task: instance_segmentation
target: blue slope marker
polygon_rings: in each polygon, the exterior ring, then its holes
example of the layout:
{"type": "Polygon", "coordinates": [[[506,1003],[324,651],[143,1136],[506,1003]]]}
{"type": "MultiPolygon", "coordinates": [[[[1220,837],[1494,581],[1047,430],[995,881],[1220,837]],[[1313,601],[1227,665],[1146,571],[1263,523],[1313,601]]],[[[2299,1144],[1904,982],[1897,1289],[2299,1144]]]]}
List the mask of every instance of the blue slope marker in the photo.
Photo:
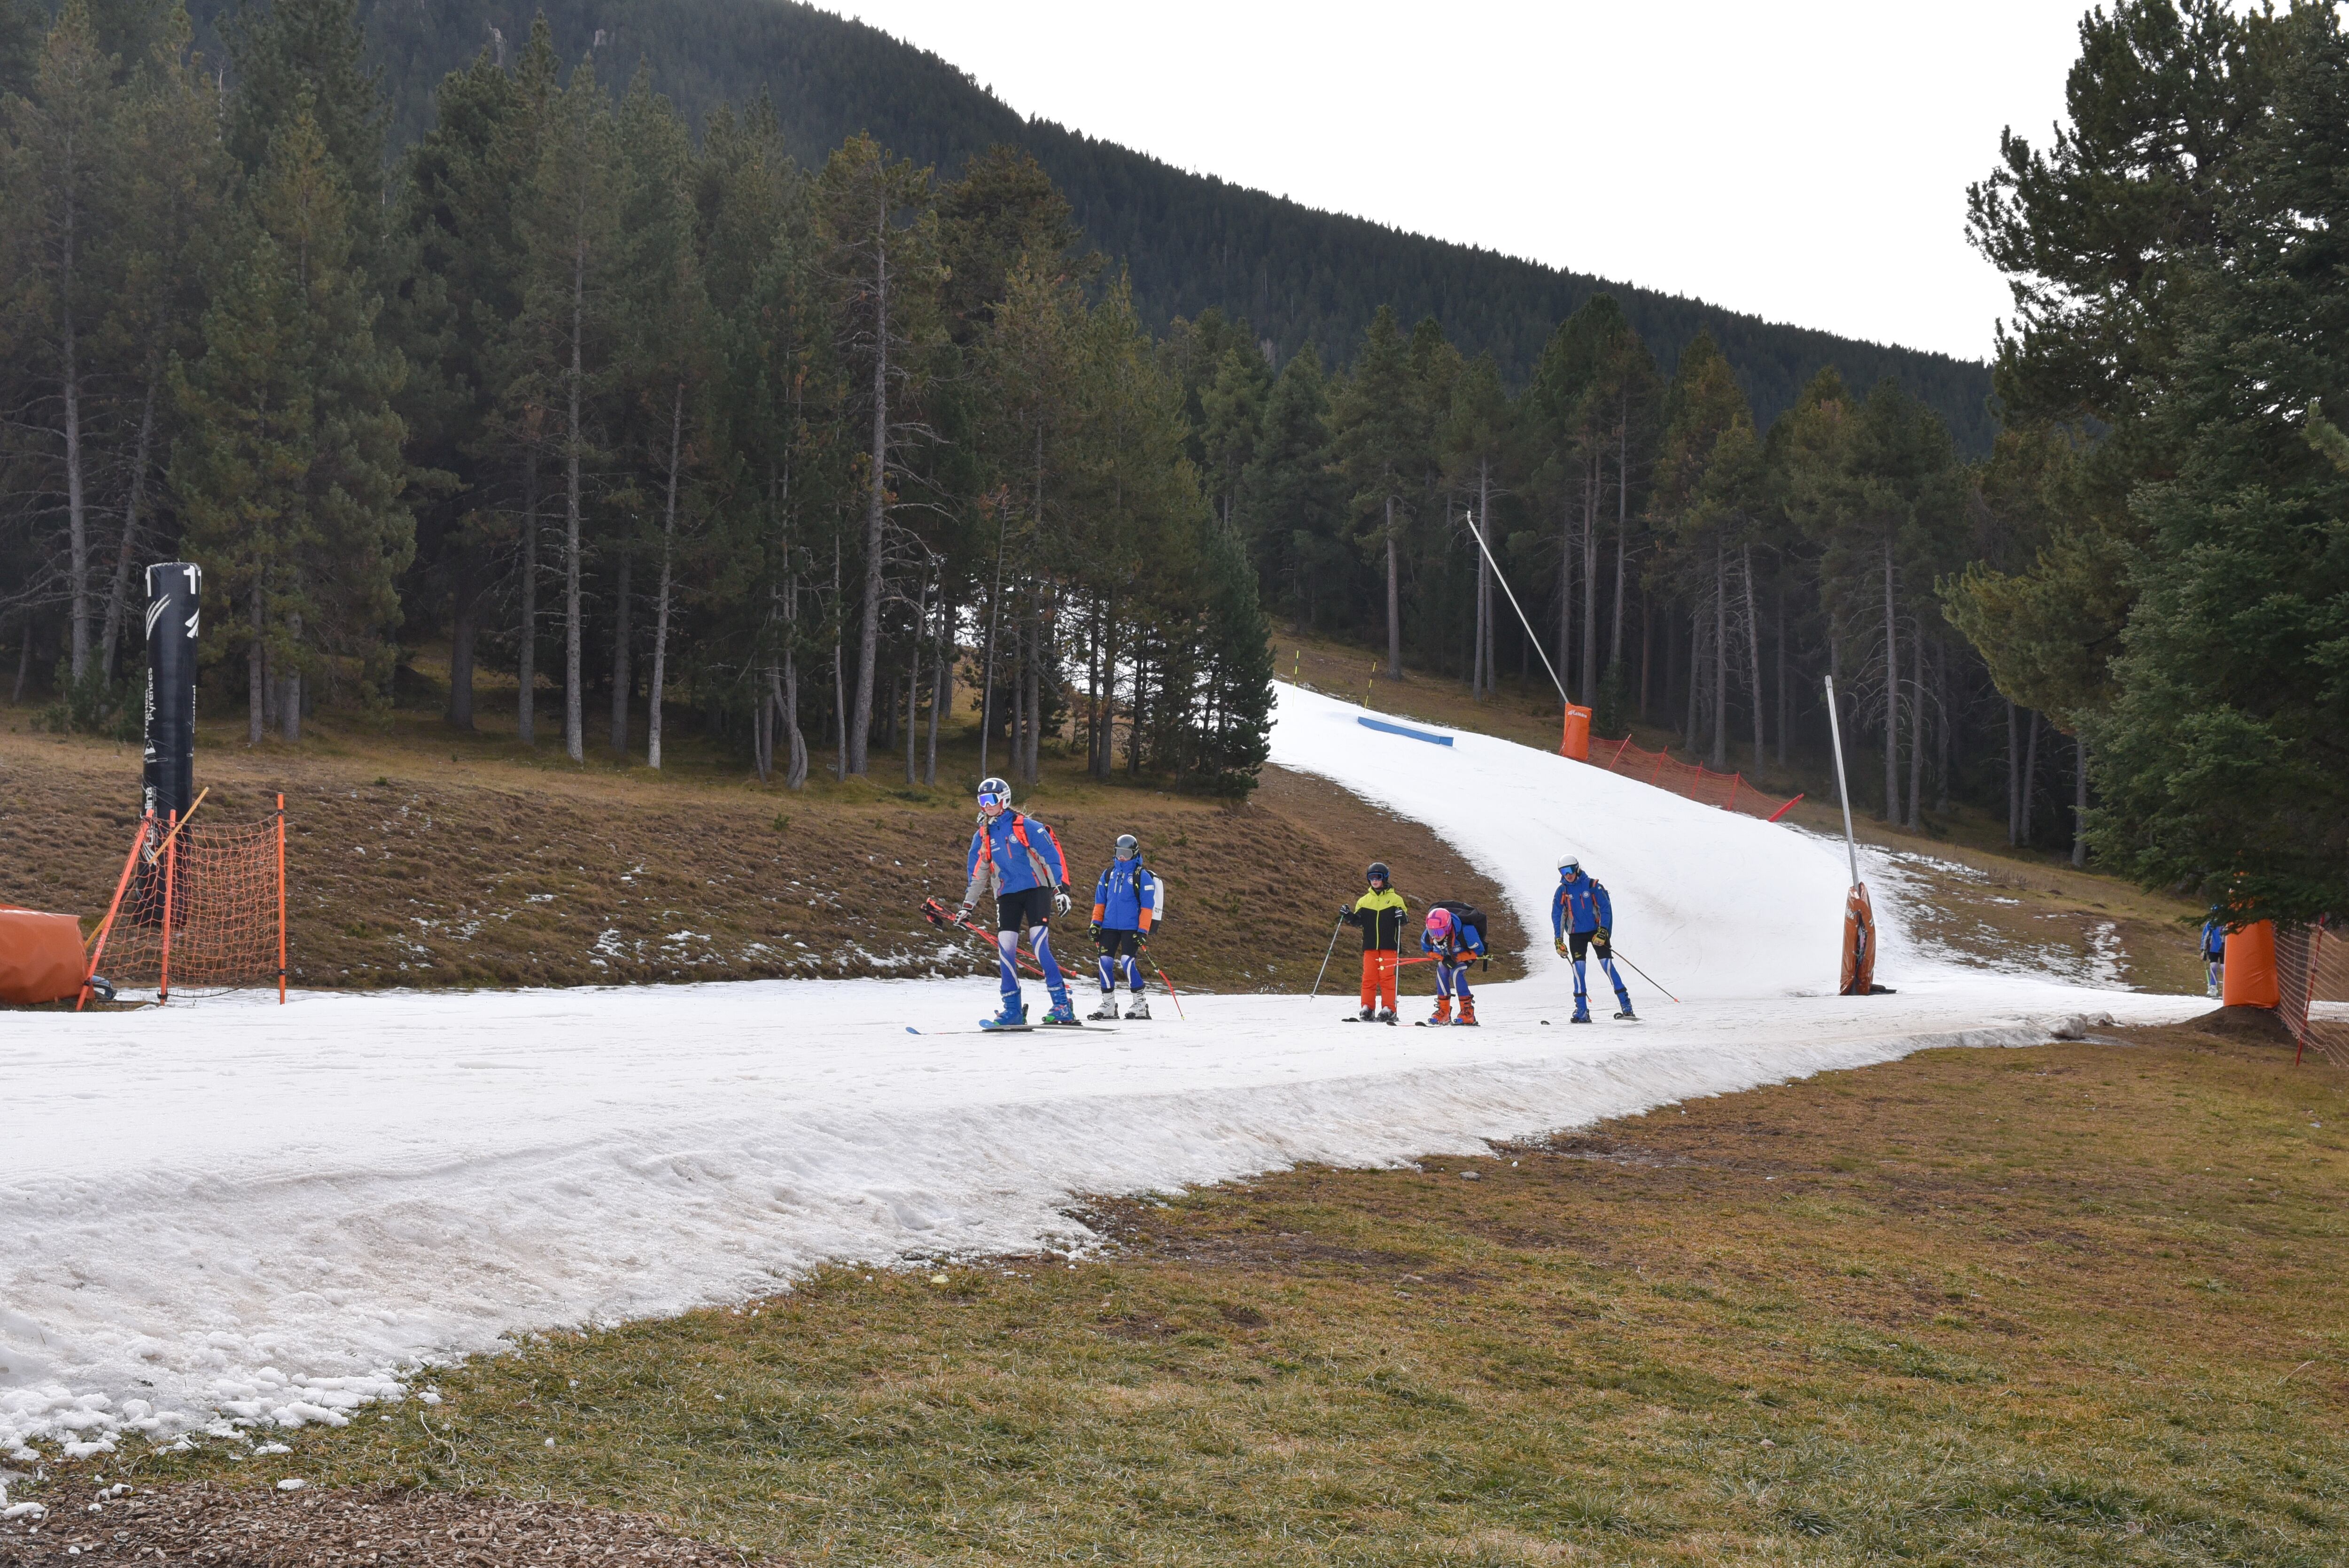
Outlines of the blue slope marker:
{"type": "Polygon", "coordinates": [[[1454,736],[1421,730],[1369,717],[1358,717],[1358,723],[1371,728],[1446,747],[1454,745],[1454,736]]]}

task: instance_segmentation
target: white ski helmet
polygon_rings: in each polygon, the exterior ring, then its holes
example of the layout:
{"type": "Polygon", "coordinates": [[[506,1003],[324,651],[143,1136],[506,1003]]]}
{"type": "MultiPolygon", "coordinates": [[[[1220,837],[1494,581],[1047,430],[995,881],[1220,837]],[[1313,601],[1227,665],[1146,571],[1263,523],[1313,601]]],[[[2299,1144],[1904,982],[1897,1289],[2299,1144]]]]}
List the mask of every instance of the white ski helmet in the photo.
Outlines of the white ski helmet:
{"type": "Polygon", "coordinates": [[[999,777],[990,777],[979,782],[976,794],[981,806],[993,805],[1008,808],[1011,801],[1011,789],[1008,782],[999,777]]]}
{"type": "Polygon", "coordinates": [[[1580,871],[1580,863],[1578,856],[1568,854],[1559,859],[1557,863],[1557,869],[1563,874],[1569,874],[1580,871]]]}

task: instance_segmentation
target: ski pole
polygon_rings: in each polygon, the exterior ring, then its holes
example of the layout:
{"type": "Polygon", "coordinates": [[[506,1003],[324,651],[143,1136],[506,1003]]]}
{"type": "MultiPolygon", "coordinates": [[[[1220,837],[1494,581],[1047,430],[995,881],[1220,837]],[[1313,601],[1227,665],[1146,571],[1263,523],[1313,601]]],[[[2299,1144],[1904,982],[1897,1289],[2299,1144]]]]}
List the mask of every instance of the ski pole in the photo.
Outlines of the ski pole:
{"type": "MultiPolygon", "coordinates": [[[[999,944],[980,927],[949,914],[942,904],[934,899],[925,901],[923,911],[926,919],[934,924],[951,927],[978,938],[993,952],[1000,954],[999,944]]],[[[1041,968],[1028,957],[1019,954],[1015,945],[1015,962],[1035,976],[1041,979],[1041,968]]]]}
{"type": "Polygon", "coordinates": [[[1345,923],[1345,916],[1341,914],[1333,928],[1323,963],[1313,987],[1312,995],[1318,997],[1319,987],[1326,975],[1327,966],[1334,951],[1334,944],[1340,931],[1345,923]]]}
{"type": "Polygon", "coordinates": [[[1170,996],[1175,1003],[1179,1020],[1185,1019],[1180,1002],[1179,994],[1164,970],[1154,965],[1154,971],[1166,986],[1170,996]]]}
{"type": "Polygon", "coordinates": [[[1627,965],[1631,967],[1646,982],[1677,1004],[1681,1004],[1681,999],[1655,981],[1618,949],[1610,949],[1610,956],[1619,959],[1627,965]]]}

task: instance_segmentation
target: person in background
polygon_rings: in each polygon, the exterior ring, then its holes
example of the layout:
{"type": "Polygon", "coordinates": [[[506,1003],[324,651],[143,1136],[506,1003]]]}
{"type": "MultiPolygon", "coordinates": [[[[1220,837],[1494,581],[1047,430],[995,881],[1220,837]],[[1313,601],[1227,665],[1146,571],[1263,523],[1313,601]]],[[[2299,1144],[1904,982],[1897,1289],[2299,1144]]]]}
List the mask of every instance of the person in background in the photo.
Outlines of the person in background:
{"type": "Polygon", "coordinates": [[[1114,995],[1121,966],[1132,996],[1124,1018],[1147,1021],[1151,1016],[1145,994],[1146,981],[1138,959],[1160,905],[1156,880],[1143,862],[1137,838],[1126,833],[1116,840],[1113,862],[1099,878],[1092,912],[1091,933],[1100,948],[1099,978],[1102,995],[1100,1006],[1087,1016],[1090,1021],[1111,1021],[1119,1018],[1114,995]]]}
{"type": "Polygon", "coordinates": [[[1560,882],[1553,901],[1554,942],[1558,954],[1571,957],[1575,978],[1575,1011],[1570,1022],[1581,1025],[1592,1022],[1587,995],[1586,952],[1594,953],[1618,995],[1619,1009],[1614,1016],[1619,1020],[1636,1021],[1637,1016],[1625,986],[1611,960],[1611,901],[1606,889],[1581,868],[1578,858],[1569,854],[1557,861],[1560,882]]]}
{"type": "Polygon", "coordinates": [[[2219,999],[2223,994],[2225,950],[2227,928],[2221,909],[2214,904],[2201,927],[2199,951],[2206,971],[2207,996],[2219,999]]]}
{"type": "Polygon", "coordinates": [[[1392,888],[1390,869],[1384,861],[1373,861],[1365,871],[1367,891],[1354,904],[1340,911],[1339,921],[1361,930],[1363,944],[1360,1021],[1377,1021],[1392,1026],[1397,1022],[1397,969],[1401,935],[1408,910],[1407,902],[1392,888]]]}

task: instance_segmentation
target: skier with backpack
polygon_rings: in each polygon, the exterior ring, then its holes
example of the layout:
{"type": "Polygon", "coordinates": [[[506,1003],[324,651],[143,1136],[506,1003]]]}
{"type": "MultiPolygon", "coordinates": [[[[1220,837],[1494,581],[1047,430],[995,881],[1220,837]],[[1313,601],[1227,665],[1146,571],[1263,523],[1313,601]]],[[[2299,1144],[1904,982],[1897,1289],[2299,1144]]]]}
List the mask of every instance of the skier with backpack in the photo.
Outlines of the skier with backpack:
{"type": "Polygon", "coordinates": [[[1362,932],[1363,946],[1361,1010],[1354,1021],[1379,1021],[1392,1026],[1397,1022],[1397,969],[1403,923],[1409,912],[1406,901],[1392,888],[1390,868],[1383,862],[1373,862],[1365,870],[1366,892],[1353,904],[1339,911],[1339,923],[1353,925],[1362,932]]]}
{"type": "Polygon", "coordinates": [[[1554,942],[1559,956],[1571,956],[1575,977],[1575,1011],[1570,1022],[1586,1025],[1592,1021],[1588,1008],[1585,960],[1587,952],[1594,953],[1619,998],[1619,1009],[1614,1016],[1619,1020],[1638,1021],[1628,991],[1615,968],[1611,952],[1611,901],[1605,887],[1583,871],[1578,858],[1569,854],[1557,861],[1560,881],[1553,901],[1554,942]]]}
{"type": "Polygon", "coordinates": [[[1138,840],[1132,834],[1123,834],[1115,841],[1115,860],[1098,880],[1092,913],[1091,933],[1100,948],[1099,976],[1102,996],[1100,1006],[1087,1016],[1092,1021],[1113,1021],[1119,1017],[1114,994],[1121,968],[1132,997],[1124,1018],[1147,1021],[1151,1016],[1145,993],[1146,982],[1139,960],[1154,919],[1164,911],[1156,877],[1143,864],[1138,840]]]}
{"type": "Polygon", "coordinates": [[[1422,952],[1434,955],[1437,997],[1434,1013],[1427,1022],[1430,1026],[1477,1026],[1473,995],[1466,974],[1472,964],[1486,956],[1482,911],[1453,901],[1434,904],[1427,913],[1421,938],[1422,952]],[[1459,1005],[1456,1019],[1452,1011],[1455,991],[1459,1005]]]}
{"type": "Polygon", "coordinates": [[[1024,923],[1053,1005],[1040,1023],[1049,1026],[1081,1027],[1049,940],[1050,919],[1071,907],[1066,861],[1056,837],[1044,822],[1010,809],[1010,787],[1002,779],[990,777],[979,785],[977,796],[979,815],[968,856],[968,885],[957,918],[967,923],[983,892],[992,891],[996,901],[1002,1009],[993,1019],[981,1021],[983,1029],[1025,1028],[1028,1017],[1016,965],[1021,928],[1024,923]]]}

